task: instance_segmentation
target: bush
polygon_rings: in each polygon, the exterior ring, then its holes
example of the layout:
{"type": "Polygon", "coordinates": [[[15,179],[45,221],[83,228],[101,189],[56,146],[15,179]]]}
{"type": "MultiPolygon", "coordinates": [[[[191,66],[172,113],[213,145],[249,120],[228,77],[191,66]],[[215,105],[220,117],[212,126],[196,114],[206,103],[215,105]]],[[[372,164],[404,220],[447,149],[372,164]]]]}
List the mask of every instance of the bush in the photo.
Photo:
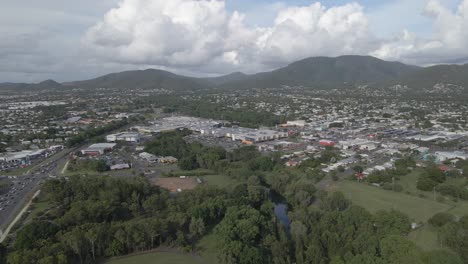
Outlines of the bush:
{"type": "Polygon", "coordinates": [[[431,217],[428,221],[429,224],[436,227],[440,227],[450,222],[454,222],[455,220],[455,216],[451,214],[443,212],[439,213],[438,213],[431,217]]]}
{"type": "Polygon", "coordinates": [[[417,189],[424,191],[432,191],[435,186],[437,186],[438,183],[434,181],[430,178],[425,176],[420,176],[417,182],[417,189]]]}
{"type": "Polygon", "coordinates": [[[443,184],[438,186],[437,185],[436,190],[439,192],[444,195],[455,197],[459,197],[460,191],[460,190],[457,186],[449,184],[443,184]]]}

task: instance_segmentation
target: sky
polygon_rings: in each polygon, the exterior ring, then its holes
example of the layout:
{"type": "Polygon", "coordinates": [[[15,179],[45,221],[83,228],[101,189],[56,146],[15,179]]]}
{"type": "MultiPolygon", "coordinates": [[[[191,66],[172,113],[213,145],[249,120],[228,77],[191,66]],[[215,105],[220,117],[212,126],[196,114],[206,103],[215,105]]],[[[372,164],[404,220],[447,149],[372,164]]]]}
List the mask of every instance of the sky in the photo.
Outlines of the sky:
{"type": "Polygon", "coordinates": [[[86,0],[74,1],[52,0],[2,0],[0,6],[0,82],[38,82],[48,79],[67,81],[93,78],[107,73],[139,69],[156,68],[191,76],[217,76],[238,71],[253,73],[275,69],[304,58],[315,56],[368,55],[388,60],[423,66],[446,63],[468,63],[468,0],[320,0],[161,0],[86,0]]]}

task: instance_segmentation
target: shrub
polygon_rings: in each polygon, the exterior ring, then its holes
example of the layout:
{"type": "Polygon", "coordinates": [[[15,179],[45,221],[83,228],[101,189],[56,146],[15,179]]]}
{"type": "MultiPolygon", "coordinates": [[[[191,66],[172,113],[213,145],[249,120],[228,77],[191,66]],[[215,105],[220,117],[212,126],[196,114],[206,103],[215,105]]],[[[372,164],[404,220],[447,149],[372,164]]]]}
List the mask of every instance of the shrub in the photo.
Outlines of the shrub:
{"type": "Polygon", "coordinates": [[[428,221],[429,224],[436,227],[440,227],[450,222],[454,222],[456,217],[451,214],[443,212],[440,213],[438,213],[431,217],[428,221]]]}

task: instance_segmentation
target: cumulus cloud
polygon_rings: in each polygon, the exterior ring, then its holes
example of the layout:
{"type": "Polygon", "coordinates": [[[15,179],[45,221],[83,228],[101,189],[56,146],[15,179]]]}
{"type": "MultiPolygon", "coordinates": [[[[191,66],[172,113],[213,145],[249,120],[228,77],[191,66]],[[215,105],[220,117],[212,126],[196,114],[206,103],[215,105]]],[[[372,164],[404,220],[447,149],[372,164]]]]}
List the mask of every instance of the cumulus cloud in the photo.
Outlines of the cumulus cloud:
{"type": "Polygon", "coordinates": [[[111,59],[129,63],[139,63],[178,67],[201,67],[207,70],[223,70],[227,67],[245,69],[251,67],[269,68],[309,56],[327,55],[368,53],[374,45],[373,38],[368,29],[368,22],[361,5],[354,3],[328,8],[317,2],[309,6],[285,8],[279,12],[272,27],[247,27],[244,22],[245,16],[237,12],[229,13],[226,9],[224,1],[214,0],[123,0],[118,6],[107,13],[102,20],[88,31],[84,40],[85,45],[99,55],[111,59]]]}
{"type": "Polygon", "coordinates": [[[363,11],[363,7],[355,3],[334,7],[328,9],[320,3],[316,3],[305,7],[290,7],[280,12],[275,20],[273,27],[267,28],[258,36],[257,47],[260,53],[260,58],[264,60],[270,60],[282,63],[310,56],[333,56],[345,54],[360,54],[367,53],[373,46],[373,38],[368,29],[368,21],[363,11]]]}
{"type": "Polygon", "coordinates": [[[266,5],[264,1],[248,5],[249,1],[230,0],[238,4],[236,9],[229,0],[99,0],[84,0],[71,4],[58,0],[47,0],[33,3],[24,11],[24,0],[6,2],[0,10],[0,34],[3,38],[0,47],[0,81],[19,81],[48,79],[69,80],[95,77],[107,72],[153,67],[190,75],[208,75],[225,74],[233,71],[256,72],[274,69],[300,59],[312,56],[336,56],[348,54],[371,55],[388,60],[397,60],[411,64],[424,65],[448,62],[467,62],[468,56],[468,0],[459,0],[457,8],[448,8],[443,0],[392,0],[385,4],[367,8],[354,2],[332,6],[311,0],[309,5],[293,6],[288,0],[266,5]],[[395,23],[391,20],[403,13],[404,18],[395,23]],[[25,20],[17,14],[25,13],[31,19],[25,20]],[[411,14],[419,16],[416,23],[411,14]],[[399,31],[394,37],[388,34],[399,31]],[[422,25],[429,30],[421,30],[422,25]],[[240,7],[242,11],[234,11],[240,7]]]}
{"type": "Polygon", "coordinates": [[[376,50],[369,54],[385,59],[400,60],[411,63],[418,64],[454,63],[468,58],[468,30],[468,0],[463,0],[456,9],[453,11],[443,5],[437,0],[430,0],[425,7],[423,14],[433,19],[433,31],[431,36],[426,38],[419,37],[416,33],[409,32],[406,30],[393,39],[387,40],[376,50]]]}

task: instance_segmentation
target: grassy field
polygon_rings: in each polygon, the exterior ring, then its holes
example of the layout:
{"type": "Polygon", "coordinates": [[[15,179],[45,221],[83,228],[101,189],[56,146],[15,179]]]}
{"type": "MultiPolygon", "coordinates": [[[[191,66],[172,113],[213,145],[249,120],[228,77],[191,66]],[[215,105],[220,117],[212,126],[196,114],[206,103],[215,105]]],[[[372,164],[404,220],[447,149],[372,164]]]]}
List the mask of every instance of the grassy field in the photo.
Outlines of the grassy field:
{"type": "Polygon", "coordinates": [[[437,239],[437,231],[426,223],[428,219],[438,212],[447,212],[459,217],[468,214],[468,202],[464,201],[454,202],[447,198],[443,203],[437,202],[432,199],[432,192],[423,192],[416,189],[415,184],[420,172],[413,172],[412,174],[402,177],[401,183],[406,193],[407,190],[410,194],[388,191],[375,187],[366,184],[349,181],[342,181],[337,184],[336,190],[343,192],[352,202],[365,208],[371,212],[375,212],[382,209],[386,210],[395,209],[404,213],[416,221],[421,221],[426,222],[424,226],[411,232],[408,238],[425,250],[441,249],[437,239]],[[422,193],[426,198],[419,197],[422,193]]]}
{"type": "Polygon", "coordinates": [[[236,181],[228,176],[222,175],[207,175],[200,178],[209,185],[214,185],[222,188],[236,183],[236,181]]]}
{"type": "Polygon", "coordinates": [[[343,192],[353,203],[365,208],[371,212],[375,212],[379,210],[389,210],[394,209],[403,212],[416,221],[423,221],[425,222],[436,213],[450,210],[452,206],[434,201],[403,193],[399,193],[383,190],[379,188],[360,183],[349,181],[342,181],[337,184],[337,190],[343,192]]]}
{"type": "Polygon", "coordinates": [[[420,247],[424,250],[428,251],[433,250],[440,249],[442,248],[438,242],[437,233],[437,231],[432,227],[428,225],[426,225],[422,227],[411,232],[408,237],[410,240],[414,242],[420,247]]]}
{"type": "Polygon", "coordinates": [[[173,170],[168,173],[166,173],[168,177],[188,176],[201,176],[208,175],[216,173],[215,172],[205,169],[197,169],[195,170],[186,171],[184,170],[173,170]]]}
{"type": "Polygon", "coordinates": [[[218,263],[216,253],[216,245],[215,236],[212,234],[208,234],[200,240],[195,249],[199,256],[189,254],[174,252],[158,252],[120,258],[108,261],[104,264],[174,264],[214,264],[218,263]]]}
{"type": "Polygon", "coordinates": [[[216,242],[215,237],[213,234],[209,234],[202,238],[198,244],[196,248],[198,252],[200,252],[201,257],[205,260],[206,264],[214,264],[218,263],[217,259],[216,248],[216,242]]]}
{"type": "Polygon", "coordinates": [[[167,252],[158,252],[154,253],[151,253],[133,256],[121,258],[113,260],[106,262],[106,264],[136,264],[134,263],[143,264],[185,264],[189,263],[198,264],[203,264],[207,263],[200,258],[201,257],[193,256],[188,254],[167,252]]]}

